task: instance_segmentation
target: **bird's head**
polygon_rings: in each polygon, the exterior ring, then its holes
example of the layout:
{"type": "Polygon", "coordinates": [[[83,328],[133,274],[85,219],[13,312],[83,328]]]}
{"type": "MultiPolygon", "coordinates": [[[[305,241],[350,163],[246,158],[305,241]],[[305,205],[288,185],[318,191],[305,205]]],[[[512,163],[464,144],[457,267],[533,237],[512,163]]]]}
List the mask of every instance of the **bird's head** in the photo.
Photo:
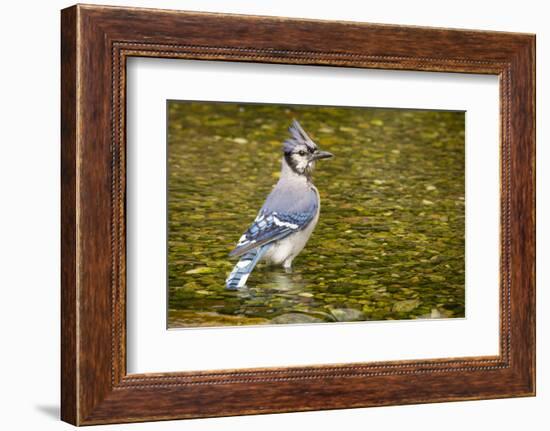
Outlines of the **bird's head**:
{"type": "Polygon", "coordinates": [[[284,157],[290,168],[299,175],[309,175],[315,167],[315,161],[322,159],[334,157],[330,152],[322,151],[318,148],[316,144],[307,134],[300,125],[298,121],[294,120],[289,128],[290,136],[284,143],[283,147],[284,157]]]}

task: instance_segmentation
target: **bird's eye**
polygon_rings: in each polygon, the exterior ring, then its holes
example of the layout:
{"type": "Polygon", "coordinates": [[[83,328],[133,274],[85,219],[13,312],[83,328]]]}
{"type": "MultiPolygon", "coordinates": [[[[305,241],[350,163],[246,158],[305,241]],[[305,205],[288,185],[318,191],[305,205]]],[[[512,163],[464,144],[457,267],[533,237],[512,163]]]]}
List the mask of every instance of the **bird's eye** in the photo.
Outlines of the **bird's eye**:
{"type": "Polygon", "coordinates": [[[300,150],[298,154],[301,156],[303,156],[307,153],[303,150],[300,150]]]}

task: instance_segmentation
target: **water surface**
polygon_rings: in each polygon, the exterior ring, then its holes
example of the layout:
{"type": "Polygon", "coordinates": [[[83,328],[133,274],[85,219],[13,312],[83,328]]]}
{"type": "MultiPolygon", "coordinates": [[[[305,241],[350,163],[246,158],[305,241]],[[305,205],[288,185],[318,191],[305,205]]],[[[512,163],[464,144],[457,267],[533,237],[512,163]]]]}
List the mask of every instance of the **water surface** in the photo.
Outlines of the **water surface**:
{"type": "Polygon", "coordinates": [[[294,323],[456,317],[464,317],[464,113],[435,111],[188,102],[171,101],[168,105],[168,271],[169,296],[168,327],[294,323]],[[236,261],[227,255],[253,220],[279,176],[282,143],[293,118],[297,118],[322,149],[332,152],[335,158],[318,162],[313,178],[322,199],[320,220],[306,247],[294,261],[292,274],[280,268],[258,264],[243,291],[227,291],[223,283],[236,261]]]}

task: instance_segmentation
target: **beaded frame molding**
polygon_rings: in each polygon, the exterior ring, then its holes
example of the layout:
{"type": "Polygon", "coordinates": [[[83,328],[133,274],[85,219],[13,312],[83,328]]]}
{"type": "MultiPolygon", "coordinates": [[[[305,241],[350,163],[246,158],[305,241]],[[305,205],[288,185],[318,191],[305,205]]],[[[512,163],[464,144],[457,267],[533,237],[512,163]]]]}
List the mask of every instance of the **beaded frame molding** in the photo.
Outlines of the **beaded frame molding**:
{"type": "Polygon", "coordinates": [[[82,5],[63,9],[61,24],[61,97],[62,231],[61,420],[78,425],[330,409],[535,395],[535,35],[356,23],[82,5]],[[126,59],[133,56],[309,65],[325,65],[360,68],[492,74],[500,77],[501,218],[500,223],[500,348],[498,356],[452,358],[216,371],[126,374],[126,268],[125,264],[126,120],[126,59]]]}

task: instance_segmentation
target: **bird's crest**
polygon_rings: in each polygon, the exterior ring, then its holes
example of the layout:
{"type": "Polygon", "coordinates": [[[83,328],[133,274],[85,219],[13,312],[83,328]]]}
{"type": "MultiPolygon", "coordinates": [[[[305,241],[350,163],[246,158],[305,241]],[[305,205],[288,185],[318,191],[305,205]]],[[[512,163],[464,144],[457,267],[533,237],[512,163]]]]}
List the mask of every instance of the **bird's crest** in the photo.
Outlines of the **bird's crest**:
{"type": "Polygon", "coordinates": [[[303,129],[297,120],[294,120],[288,130],[291,136],[291,137],[284,141],[283,148],[285,153],[291,153],[295,147],[302,145],[306,146],[311,153],[318,147],[315,143],[308,135],[303,129]]]}

